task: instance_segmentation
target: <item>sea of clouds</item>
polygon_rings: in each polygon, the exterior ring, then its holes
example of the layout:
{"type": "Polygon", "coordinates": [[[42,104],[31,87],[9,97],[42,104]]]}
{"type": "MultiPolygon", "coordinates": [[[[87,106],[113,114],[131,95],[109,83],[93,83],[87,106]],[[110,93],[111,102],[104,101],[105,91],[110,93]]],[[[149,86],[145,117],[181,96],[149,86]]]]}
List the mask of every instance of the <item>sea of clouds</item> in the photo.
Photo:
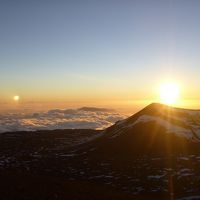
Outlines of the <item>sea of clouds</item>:
{"type": "Polygon", "coordinates": [[[85,107],[77,109],[58,109],[50,110],[46,112],[40,112],[28,114],[26,113],[16,113],[0,114],[0,133],[6,132],[21,131],[47,130],[62,129],[104,129],[110,126],[117,121],[124,119],[126,116],[117,112],[118,111],[102,108],[85,107]]]}

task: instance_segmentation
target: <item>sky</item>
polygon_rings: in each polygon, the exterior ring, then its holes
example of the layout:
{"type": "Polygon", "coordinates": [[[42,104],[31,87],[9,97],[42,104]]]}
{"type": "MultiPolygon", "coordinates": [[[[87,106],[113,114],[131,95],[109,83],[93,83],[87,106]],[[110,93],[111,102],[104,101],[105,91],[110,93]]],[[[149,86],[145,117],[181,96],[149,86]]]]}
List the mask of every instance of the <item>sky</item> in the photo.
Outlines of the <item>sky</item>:
{"type": "Polygon", "coordinates": [[[200,108],[199,100],[200,96],[200,62],[199,58],[200,50],[200,0],[103,0],[99,1],[95,0],[47,0],[0,0],[0,109],[24,107],[28,108],[77,107],[85,105],[127,108],[141,107],[157,99],[157,88],[165,81],[177,82],[180,86],[182,103],[181,106],[185,107],[200,108]],[[20,102],[13,102],[13,96],[20,95],[20,102]],[[190,105],[183,102],[190,101],[190,105]]]}

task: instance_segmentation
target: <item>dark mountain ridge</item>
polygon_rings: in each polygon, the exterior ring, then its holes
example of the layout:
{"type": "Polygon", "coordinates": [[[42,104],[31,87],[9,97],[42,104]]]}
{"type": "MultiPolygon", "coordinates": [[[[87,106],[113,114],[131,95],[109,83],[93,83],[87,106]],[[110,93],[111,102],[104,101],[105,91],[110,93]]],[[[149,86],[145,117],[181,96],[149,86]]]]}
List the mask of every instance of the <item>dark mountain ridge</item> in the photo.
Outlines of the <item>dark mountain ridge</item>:
{"type": "Polygon", "coordinates": [[[158,154],[169,155],[179,153],[189,153],[200,152],[200,142],[199,138],[200,130],[200,111],[196,110],[191,110],[176,108],[171,107],[163,104],[153,103],[143,109],[137,113],[124,120],[119,121],[112,126],[106,129],[99,137],[80,147],[80,151],[88,149],[94,148],[93,154],[97,154],[104,156],[109,155],[130,155],[147,154],[151,153],[158,154]]]}

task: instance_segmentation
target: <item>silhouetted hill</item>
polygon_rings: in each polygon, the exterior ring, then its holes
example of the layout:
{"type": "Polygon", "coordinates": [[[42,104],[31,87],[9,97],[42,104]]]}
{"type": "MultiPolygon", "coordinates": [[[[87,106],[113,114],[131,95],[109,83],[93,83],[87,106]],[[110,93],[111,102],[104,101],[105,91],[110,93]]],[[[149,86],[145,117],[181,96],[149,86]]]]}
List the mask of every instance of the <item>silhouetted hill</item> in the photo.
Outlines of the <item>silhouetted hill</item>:
{"type": "Polygon", "coordinates": [[[154,153],[167,155],[179,153],[185,153],[200,152],[199,144],[200,126],[200,111],[181,109],[175,108],[168,106],[154,103],[148,106],[139,112],[132,116],[124,120],[118,122],[112,126],[108,128],[103,132],[102,136],[94,140],[87,144],[82,148],[95,148],[94,154],[96,153],[101,154],[105,156],[109,154],[125,155],[129,154],[133,155],[154,153]]]}

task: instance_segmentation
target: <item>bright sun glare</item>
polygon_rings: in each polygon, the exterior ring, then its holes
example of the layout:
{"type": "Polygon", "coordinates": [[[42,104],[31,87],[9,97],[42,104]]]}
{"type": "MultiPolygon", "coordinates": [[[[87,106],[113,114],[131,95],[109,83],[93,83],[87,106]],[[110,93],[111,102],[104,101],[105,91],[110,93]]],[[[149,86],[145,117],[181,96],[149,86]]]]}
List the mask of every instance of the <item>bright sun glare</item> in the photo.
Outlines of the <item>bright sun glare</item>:
{"type": "Polygon", "coordinates": [[[160,96],[161,102],[165,104],[172,105],[176,103],[177,103],[179,97],[180,91],[179,85],[175,83],[165,83],[160,86],[160,96]]]}
{"type": "Polygon", "coordinates": [[[15,101],[19,101],[20,97],[17,95],[13,97],[14,102],[15,101]]]}

